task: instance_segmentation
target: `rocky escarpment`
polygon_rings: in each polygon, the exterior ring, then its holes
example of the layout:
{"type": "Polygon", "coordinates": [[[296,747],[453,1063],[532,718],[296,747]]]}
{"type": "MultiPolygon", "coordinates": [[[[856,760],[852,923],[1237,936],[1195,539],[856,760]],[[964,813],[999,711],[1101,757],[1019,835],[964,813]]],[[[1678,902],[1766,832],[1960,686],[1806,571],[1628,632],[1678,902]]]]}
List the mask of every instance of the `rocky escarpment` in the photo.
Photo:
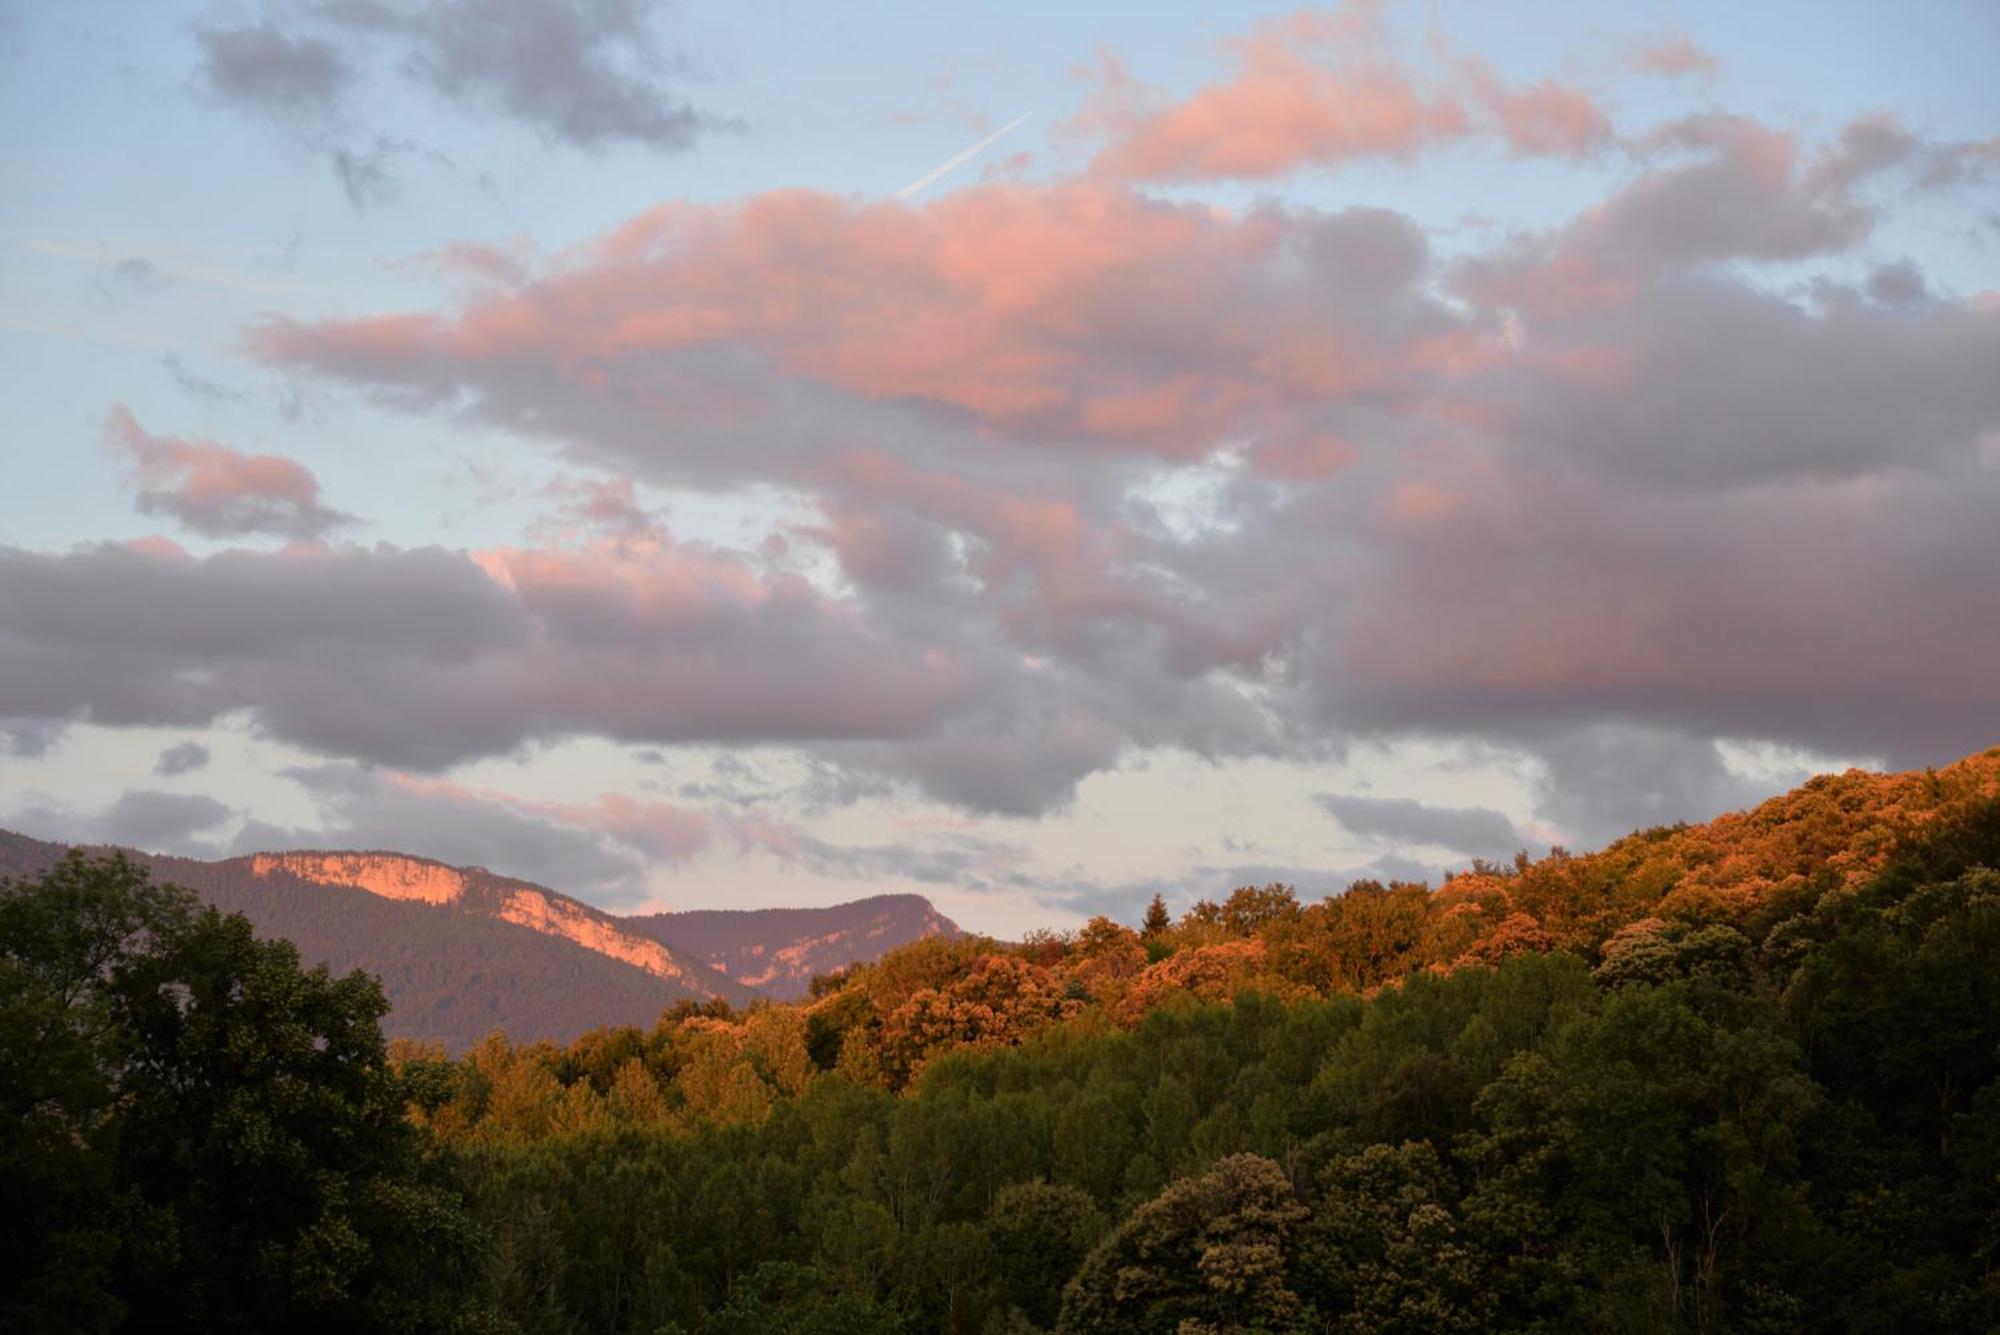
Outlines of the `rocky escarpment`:
{"type": "Polygon", "coordinates": [[[481,868],[459,869],[426,859],[384,852],[292,852],[251,856],[250,871],[259,878],[279,874],[317,884],[351,887],[385,899],[437,905],[461,905],[534,932],[560,939],[706,995],[731,995],[723,975],[697,960],[682,958],[666,943],[624,930],[617,918],[567,896],[531,884],[497,877],[481,868]]]}

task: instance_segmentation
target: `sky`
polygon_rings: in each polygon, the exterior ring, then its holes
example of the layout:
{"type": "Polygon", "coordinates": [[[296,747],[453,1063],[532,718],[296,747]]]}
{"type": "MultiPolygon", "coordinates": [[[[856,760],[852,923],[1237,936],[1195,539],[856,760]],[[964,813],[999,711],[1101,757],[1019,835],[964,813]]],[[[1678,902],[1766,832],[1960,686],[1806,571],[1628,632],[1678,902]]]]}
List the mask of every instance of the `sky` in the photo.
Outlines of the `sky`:
{"type": "Polygon", "coordinates": [[[1345,3],[1333,6],[662,3],[657,0],[0,0],[0,827],[210,858],[285,847],[389,848],[530,878],[616,911],[818,904],[913,889],[970,928],[1009,936],[1278,880],[1318,896],[1362,877],[1413,879],[1739,808],[1829,769],[1937,765],[2000,740],[2000,8],[1986,2],[1543,5],[1345,3]]]}

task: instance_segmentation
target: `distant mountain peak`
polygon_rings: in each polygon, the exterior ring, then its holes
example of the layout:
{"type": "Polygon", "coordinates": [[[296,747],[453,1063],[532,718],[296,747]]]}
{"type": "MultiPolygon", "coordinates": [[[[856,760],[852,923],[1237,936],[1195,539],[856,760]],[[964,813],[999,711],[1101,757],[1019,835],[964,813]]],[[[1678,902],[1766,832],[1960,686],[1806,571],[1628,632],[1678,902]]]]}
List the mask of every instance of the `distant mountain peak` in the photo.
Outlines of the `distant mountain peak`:
{"type": "MultiPolygon", "coordinates": [[[[516,1039],[569,1038],[599,1024],[647,1024],[678,1000],[720,997],[738,1005],[761,995],[781,1000],[804,995],[813,974],[836,972],[924,936],[963,934],[920,894],[884,894],[825,908],[708,910],[626,917],[610,914],[550,888],[490,871],[387,850],[294,850],[267,851],[214,862],[126,851],[151,868],[157,880],[178,882],[222,910],[244,913],[260,933],[291,938],[306,962],[365,969],[381,978],[393,1008],[384,1026],[390,1035],[438,1040],[462,1049],[497,1027],[516,1039]]],[[[63,855],[67,847],[0,830],[0,875],[37,875],[63,855]]]]}

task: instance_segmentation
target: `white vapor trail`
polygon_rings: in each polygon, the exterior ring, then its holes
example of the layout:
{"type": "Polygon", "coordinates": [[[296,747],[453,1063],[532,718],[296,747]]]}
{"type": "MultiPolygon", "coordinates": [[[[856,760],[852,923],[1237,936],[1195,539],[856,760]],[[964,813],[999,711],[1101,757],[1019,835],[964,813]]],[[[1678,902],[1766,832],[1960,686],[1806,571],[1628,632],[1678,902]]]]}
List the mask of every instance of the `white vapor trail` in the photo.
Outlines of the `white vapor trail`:
{"type": "Polygon", "coordinates": [[[1030,118],[1031,113],[1026,113],[967,148],[954,155],[896,192],[896,199],[905,199],[919,192],[972,158],[1018,127],[1030,118]]]}

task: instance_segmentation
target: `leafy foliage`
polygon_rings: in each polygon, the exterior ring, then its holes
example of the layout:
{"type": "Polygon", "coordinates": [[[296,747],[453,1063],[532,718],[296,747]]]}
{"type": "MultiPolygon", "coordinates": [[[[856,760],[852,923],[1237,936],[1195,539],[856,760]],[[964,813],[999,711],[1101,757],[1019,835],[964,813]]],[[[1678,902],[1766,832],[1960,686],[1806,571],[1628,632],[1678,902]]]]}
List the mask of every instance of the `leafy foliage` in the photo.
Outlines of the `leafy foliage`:
{"type": "Polygon", "coordinates": [[[196,908],[187,892],[149,885],[145,872],[116,854],[94,862],[74,853],[36,882],[0,884],[0,1075],[9,1114],[0,1191],[9,1200],[7,1253],[23,1277],[0,1291],[8,1328],[105,1330],[124,1323],[149,1330],[227,1331],[340,1326],[360,1330],[431,1330],[477,1325],[480,1312],[438,1281],[470,1278],[478,1234],[451,1185],[427,1173],[417,1135],[404,1116],[404,1083],[388,1062],[378,1024],[386,1004],[372,979],[301,970],[290,943],[256,940],[245,919],[196,908]]]}
{"type": "Polygon", "coordinates": [[[1479,868],[1440,887],[1368,884],[1314,905],[1277,886],[1250,887],[1137,933],[1108,920],[1017,944],[932,938],[816,984],[798,1006],[682,1005],[649,1028],[597,1029],[565,1046],[491,1036],[462,1057],[400,1044],[386,1074],[367,1039],[367,988],[282,966],[245,932],[210,925],[198,951],[180,947],[186,913],[135,880],[104,906],[34,916],[12,892],[0,1053],[27,1138],[5,1160],[41,1211],[18,1237],[36,1277],[8,1291],[17,1311],[98,1313],[71,1326],[111,1328],[144,1254],[131,1239],[192,1238],[229,1276],[220,1291],[161,1291],[260,1314],[279,1298],[365,1326],[398,1301],[405,1328],[498,1312],[520,1332],[946,1332],[1953,1331],[2000,1325],[2000,750],[1929,775],[1840,775],[1705,827],[1645,831],[1596,854],[1479,868]],[[178,1159],[259,1212],[232,1234],[204,1195],[145,1156],[173,1127],[201,1128],[178,1159]],[[422,1194],[434,1222],[363,1208],[366,1181],[422,1194]],[[203,1075],[193,1093],[133,1065],[139,1053],[203,1075]],[[107,935],[134,964],[89,964],[107,935]],[[387,1098],[407,1100],[407,1122],[377,1116],[387,1098]],[[106,1092],[130,1087],[159,1120],[106,1092]],[[240,1068],[216,1053],[268,1053],[240,1068]]]}

